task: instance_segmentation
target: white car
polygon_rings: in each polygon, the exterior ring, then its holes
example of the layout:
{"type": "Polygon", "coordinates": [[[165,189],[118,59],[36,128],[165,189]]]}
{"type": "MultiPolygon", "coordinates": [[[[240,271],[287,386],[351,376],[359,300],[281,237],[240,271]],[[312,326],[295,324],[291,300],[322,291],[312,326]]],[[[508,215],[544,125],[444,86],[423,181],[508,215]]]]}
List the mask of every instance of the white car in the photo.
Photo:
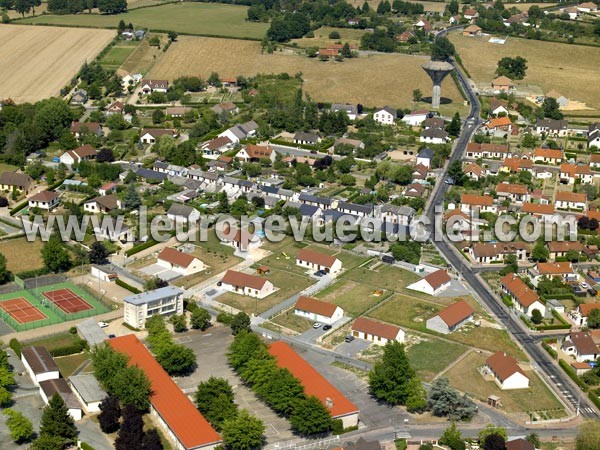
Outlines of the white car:
{"type": "Polygon", "coordinates": [[[105,328],[109,326],[109,324],[105,322],[101,321],[97,323],[100,328],[105,328]]]}
{"type": "Polygon", "coordinates": [[[321,323],[317,322],[316,321],[313,325],[313,328],[316,329],[320,328],[322,325],[321,323]]]}
{"type": "Polygon", "coordinates": [[[583,282],[580,285],[580,287],[583,289],[587,289],[585,290],[589,289],[589,285],[587,283],[583,282]]]}

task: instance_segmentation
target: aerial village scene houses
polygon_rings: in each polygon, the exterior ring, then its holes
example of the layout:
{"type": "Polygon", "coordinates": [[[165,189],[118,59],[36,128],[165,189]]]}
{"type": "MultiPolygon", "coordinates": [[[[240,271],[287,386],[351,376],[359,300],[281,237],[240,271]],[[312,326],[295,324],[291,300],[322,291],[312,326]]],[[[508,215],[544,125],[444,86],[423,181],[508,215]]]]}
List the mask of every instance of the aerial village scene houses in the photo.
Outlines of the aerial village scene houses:
{"type": "Polygon", "coordinates": [[[281,2],[115,4],[35,3],[4,1],[0,73],[0,343],[0,450],[252,450],[257,449],[448,450],[599,450],[600,426],[600,116],[597,109],[597,72],[580,69],[598,59],[600,11],[597,3],[451,2],[300,2],[292,7],[281,2]],[[58,41],[64,56],[49,56],[58,41]],[[30,84],[27,89],[13,89],[17,81],[30,84]]]}

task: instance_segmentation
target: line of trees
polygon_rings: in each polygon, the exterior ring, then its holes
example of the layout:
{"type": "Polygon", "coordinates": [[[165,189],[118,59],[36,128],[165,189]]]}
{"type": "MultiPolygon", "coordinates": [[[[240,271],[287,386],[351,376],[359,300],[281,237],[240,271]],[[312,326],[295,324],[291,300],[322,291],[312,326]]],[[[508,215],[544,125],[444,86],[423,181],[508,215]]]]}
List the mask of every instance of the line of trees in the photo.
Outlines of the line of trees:
{"type": "MultiPolygon", "coordinates": [[[[146,321],[146,327],[148,331],[148,336],[147,340],[153,353],[155,354],[156,359],[169,375],[183,375],[188,374],[194,371],[196,367],[196,357],[193,351],[189,348],[183,345],[175,343],[171,334],[166,327],[165,323],[162,316],[156,315],[146,321]]],[[[185,322],[185,316],[183,318],[185,322]]]]}
{"type": "Polygon", "coordinates": [[[217,431],[221,432],[225,448],[231,450],[251,450],[262,447],[265,427],[261,420],[253,416],[246,410],[239,410],[234,401],[234,396],[232,388],[228,381],[222,378],[210,377],[207,381],[199,384],[195,397],[195,402],[199,410],[217,431]]]}
{"type": "Polygon", "coordinates": [[[274,358],[268,352],[266,344],[254,333],[244,331],[237,334],[229,348],[228,355],[228,362],[240,377],[255,393],[260,398],[277,413],[289,419],[294,431],[302,435],[311,435],[325,433],[332,430],[341,431],[341,421],[334,421],[326,407],[315,397],[306,395],[300,381],[291,374],[287,369],[278,367],[274,358]]]}

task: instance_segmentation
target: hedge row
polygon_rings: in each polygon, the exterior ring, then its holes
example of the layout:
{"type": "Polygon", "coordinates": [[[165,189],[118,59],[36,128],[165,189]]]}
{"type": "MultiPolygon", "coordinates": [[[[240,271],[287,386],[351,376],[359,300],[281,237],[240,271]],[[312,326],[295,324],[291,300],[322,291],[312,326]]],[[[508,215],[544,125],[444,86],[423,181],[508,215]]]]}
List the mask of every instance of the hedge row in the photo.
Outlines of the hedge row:
{"type": "Polygon", "coordinates": [[[141,293],[141,291],[133,286],[125,282],[118,278],[117,278],[115,282],[117,285],[126,289],[135,294],[137,294],[141,293]]]}
{"type": "Polygon", "coordinates": [[[28,205],[28,200],[24,200],[24,201],[18,204],[10,210],[10,215],[13,216],[17,213],[21,211],[23,209],[28,205]]]}
{"type": "Polygon", "coordinates": [[[588,387],[577,375],[575,371],[568,363],[561,359],[559,361],[559,365],[570,378],[585,392],[589,391],[588,390],[588,387]]]}
{"type": "Polygon", "coordinates": [[[82,339],[78,339],[74,343],[69,345],[57,348],[51,351],[50,352],[53,357],[64,356],[80,353],[88,348],[87,342],[82,339]]]}
{"type": "Polygon", "coordinates": [[[44,267],[44,268],[37,269],[26,271],[21,272],[16,274],[16,276],[22,279],[29,279],[38,276],[46,275],[50,273],[50,270],[44,267]]]}
{"type": "Polygon", "coordinates": [[[95,450],[92,446],[84,442],[81,442],[80,445],[81,450],[95,450]]]}
{"type": "Polygon", "coordinates": [[[133,247],[125,252],[126,256],[131,256],[140,252],[157,244],[158,244],[158,242],[154,240],[151,239],[141,244],[139,244],[133,247]]]}
{"type": "Polygon", "coordinates": [[[556,359],[558,355],[557,353],[547,342],[543,341],[542,344],[542,346],[550,356],[554,359],[556,359]]]}

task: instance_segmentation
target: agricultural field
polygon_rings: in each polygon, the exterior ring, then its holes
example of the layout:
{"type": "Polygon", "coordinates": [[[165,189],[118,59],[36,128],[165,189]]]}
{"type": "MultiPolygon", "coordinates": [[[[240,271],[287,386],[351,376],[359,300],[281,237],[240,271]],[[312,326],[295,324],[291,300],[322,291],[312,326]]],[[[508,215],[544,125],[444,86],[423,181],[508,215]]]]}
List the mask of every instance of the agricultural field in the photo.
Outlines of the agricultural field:
{"type": "Polygon", "coordinates": [[[136,49],[140,42],[136,41],[119,41],[116,45],[111,48],[104,57],[100,61],[103,67],[115,70],[119,68],[136,49]]]}
{"type": "MultiPolygon", "coordinates": [[[[238,75],[252,76],[261,73],[279,73],[286,72],[291,75],[301,72],[304,80],[303,90],[317,101],[361,103],[367,106],[380,106],[388,104],[397,107],[410,107],[413,89],[420,89],[425,93],[431,92],[431,82],[420,66],[429,59],[425,57],[394,54],[383,54],[364,56],[339,62],[330,61],[325,62],[292,53],[277,52],[273,54],[262,53],[260,43],[247,41],[212,38],[181,36],[155,64],[147,76],[154,78],[162,78],[172,80],[184,75],[199,75],[205,78],[213,71],[224,77],[234,77],[238,75]],[[236,55],[236,58],[224,58],[223,55],[236,55]]],[[[443,95],[462,105],[463,100],[452,79],[448,76],[442,87],[443,95]]]]}
{"type": "Polygon", "coordinates": [[[247,22],[247,7],[212,3],[183,2],[173,3],[147,8],[135,9],[123,14],[119,14],[118,18],[112,15],[90,14],[64,15],[50,15],[38,16],[24,19],[19,23],[77,26],[100,28],[116,28],[119,20],[134,23],[136,27],[148,28],[152,31],[175,31],[181,34],[210,35],[239,38],[248,38],[260,40],[265,34],[268,27],[266,23],[247,22]]]}
{"type": "Polygon", "coordinates": [[[530,388],[514,390],[503,391],[492,381],[485,381],[477,369],[485,364],[488,355],[472,352],[466,356],[454,366],[448,370],[445,374],[449,379],[453,387],[485,403],[489,395],[495,395],[499,396],[503,405],[501,410],[512,414],[520,414],[522,419],[526,419],[531,407],[543,418],[555,418],[564,417],[565,413],[562,405],[534,371],[528,370],[524,371],[530,380],[530,388]]]}
{"type": "Polygon", "coordinates": [[[362,37],[365,33],[364,30],[349,28],[322,27],[314,31],[314,38],[306,38],[294,39],[290,42],[297,44],[300,48],[315,47],[324,47],[331,43],[340,41],[346,43],[359,45],[362,37]],[[329,34],[334,31],[337,31],[340,35],[340,39],[334,39],[336,40],[329,39],[329,34]]]}
{"type": "Polygon", "coordinates": [[[11,239],[0,242],[0,253],[6,257],[8,270],[14,273],[38,269],[43,267],[43,261],[41,255],[41,250],[44,244],[39,239],[31,243],[24,238],[11,239]]]}
{"type": "MultiPolygon", "coordinates": [[[[161,49],[149,45],[149,39],[143,39],[122,63],[118,72],[122,76],[129,74],[140,73],[144,75],[148,72],[155,62],[163,53],[161,49]]],[[[161,41],[162,42],[166,42],[166,35],[158,35],[161,41]]],[[[153,34],[150,36],[154,36],[157,34],[153,34]]]]}
{"type": "Polygon", "coordinates": [[[496,64],[502,57],[519,55],[527,59],[528,70],[525,78],[517,84],[538,85],[545,93],[553,89],[572,100],[585,103],[589,107],[600,111],[600,89],[590,89],[590,80],[597,78],[597,69],[600,58],[600,48],[513,38],[509,38],[504,45],[493,44],[488,42],[489,37],[475,38],[465,37],[457,33],[450,33],[450,39],[455,45],[466,68],[475,82],[489,83],[495,76],[496,64]],[[555,55],[562,55],[558,60],[555,55]]]}
{"type": "Polygon", "coordinates": [[[107,30],[75,29],[30,26],[2,25],[0,29],[0,56],[2,60],[0,67],[0,98],[11,98],[17,102],[34,102],[52,96],[58,95],[60,91],[76,73],[85,61],[91,61],[110,41],[114,36],[114,32],[107,30]]]}

